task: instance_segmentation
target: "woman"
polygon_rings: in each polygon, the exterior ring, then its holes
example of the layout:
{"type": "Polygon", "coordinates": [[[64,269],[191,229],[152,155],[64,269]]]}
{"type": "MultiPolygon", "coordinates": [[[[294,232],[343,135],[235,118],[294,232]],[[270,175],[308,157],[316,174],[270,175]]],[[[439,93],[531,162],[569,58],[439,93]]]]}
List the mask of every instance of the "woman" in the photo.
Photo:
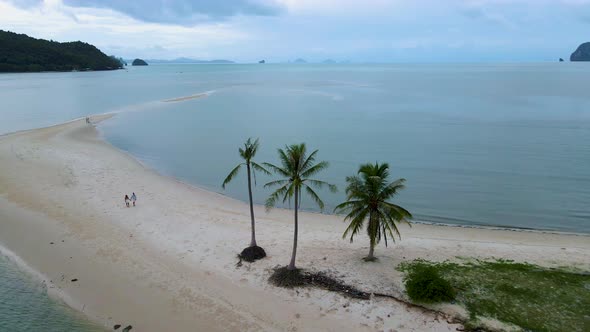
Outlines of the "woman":
{"type": "Polygon", "coordinates": [[[136,204],[137,197],[135,193],[133,191],[131,198],[131,200],[133,204],[134,207],[136,204]]]}
{"type": "Polygon", "coordinates": [[[126,206],[126,207],[130,207],[130,199],[128,195],[126,194],[124,198],[126,206]]]}

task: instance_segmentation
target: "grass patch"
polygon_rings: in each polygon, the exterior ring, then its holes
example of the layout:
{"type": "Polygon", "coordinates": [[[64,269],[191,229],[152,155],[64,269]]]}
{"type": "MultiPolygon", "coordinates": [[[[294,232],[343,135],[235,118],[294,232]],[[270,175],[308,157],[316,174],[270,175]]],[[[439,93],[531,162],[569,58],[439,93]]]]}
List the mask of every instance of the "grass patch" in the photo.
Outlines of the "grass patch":
{"type": "Polygon", "coordinates": [[[409,275],[427,267],[436,270],[438,274],[448,281],[455,290],[458,304],[463,305],[470,313],[469,323],[475,324],[478,317],[487,317],[518,326],[526,330],[537,331],[590,331],[590,274],[585,272],[543,268],[535,265],[519,263],[504,260],[467,262],[462,264],[447,262],[437,263],[419,260],[402,264],[397,268],[409,275]]]}

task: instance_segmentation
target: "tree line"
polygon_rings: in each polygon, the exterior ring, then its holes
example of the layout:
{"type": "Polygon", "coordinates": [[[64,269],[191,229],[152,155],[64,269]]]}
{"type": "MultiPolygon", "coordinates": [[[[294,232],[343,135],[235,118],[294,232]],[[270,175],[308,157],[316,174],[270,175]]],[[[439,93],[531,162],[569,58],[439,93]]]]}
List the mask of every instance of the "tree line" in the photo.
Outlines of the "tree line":
{"type": "Polygon", "coordinates": [[[113,70],[122,68],[123,64],[120,60],[106,55],[94,46],[80,41],[63,43],[33,38],[26,35],[0,30],[0,72],[30,72],[53,71],[113,70]]]}

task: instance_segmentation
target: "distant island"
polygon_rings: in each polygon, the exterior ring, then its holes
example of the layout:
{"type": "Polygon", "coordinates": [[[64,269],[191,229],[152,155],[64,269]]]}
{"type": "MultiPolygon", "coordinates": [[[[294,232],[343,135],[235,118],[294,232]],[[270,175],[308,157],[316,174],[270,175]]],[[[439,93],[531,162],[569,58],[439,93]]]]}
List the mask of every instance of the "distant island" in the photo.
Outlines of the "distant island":
{"type": "Polygon", "coordinates": [[[33,38],[23,34],[18,34],[13,32],[0,30],[0,72],[28,72],[61,71],[113,70],[123,68],[123,64],[116,58],[107,56],[94,46],[80,41],[63,43],[33,38]]]}
{"type": "Polygon", "coordinates": [[[590,42],[587,42],[582,44],[572,53],[570,57],[570,61],[590,61],[590,42]]]}
{"type": "Polygon", "coordinates": [[[267,62],[265,60],[261,60],[257,63],[261,64],[265,64],[267,62]]]}
{"type": "Polygon", "coordinates": [[[159,63],[166,64],[222,64],[231,64],[235,63],[234,61],[221,59],[207,60],[201,60],[182,57],[178,58],[169,60],[155,59],[151,59],[145,60],[149,63],[155,64],[159,63]]]}
{"type": "Polygon", "coordinates": [[[307,61],[301,58],[299,58],[293,61],[295,62],[292,63],[299,64],[306,64],[307,62],[307,61]]]}
{"type": "Polygon", "coordinates": [[[133,59],[132,66],[147,66],[148,64],[147,62],[141,59],[135,59],[134,61],[133,59]]]}

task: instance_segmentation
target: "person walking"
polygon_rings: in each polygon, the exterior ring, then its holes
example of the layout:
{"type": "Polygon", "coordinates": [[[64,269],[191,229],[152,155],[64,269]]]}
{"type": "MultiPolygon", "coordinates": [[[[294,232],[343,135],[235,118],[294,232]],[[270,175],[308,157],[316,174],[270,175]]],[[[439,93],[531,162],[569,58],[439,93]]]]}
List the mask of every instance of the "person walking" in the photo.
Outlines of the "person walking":
{"type": "Polygon", "coordinates": [[[136,206],[136,202],[137,198],[136,194],[133,192],[131,197],[131,201],[132,201],[134,207],[136,206]]]}
{"type": "Polygon", "coordinates": [[[126,194],[124,198],[126,206],[126,207],[130,207],[130,199],[128,195],[126,194]]]}

